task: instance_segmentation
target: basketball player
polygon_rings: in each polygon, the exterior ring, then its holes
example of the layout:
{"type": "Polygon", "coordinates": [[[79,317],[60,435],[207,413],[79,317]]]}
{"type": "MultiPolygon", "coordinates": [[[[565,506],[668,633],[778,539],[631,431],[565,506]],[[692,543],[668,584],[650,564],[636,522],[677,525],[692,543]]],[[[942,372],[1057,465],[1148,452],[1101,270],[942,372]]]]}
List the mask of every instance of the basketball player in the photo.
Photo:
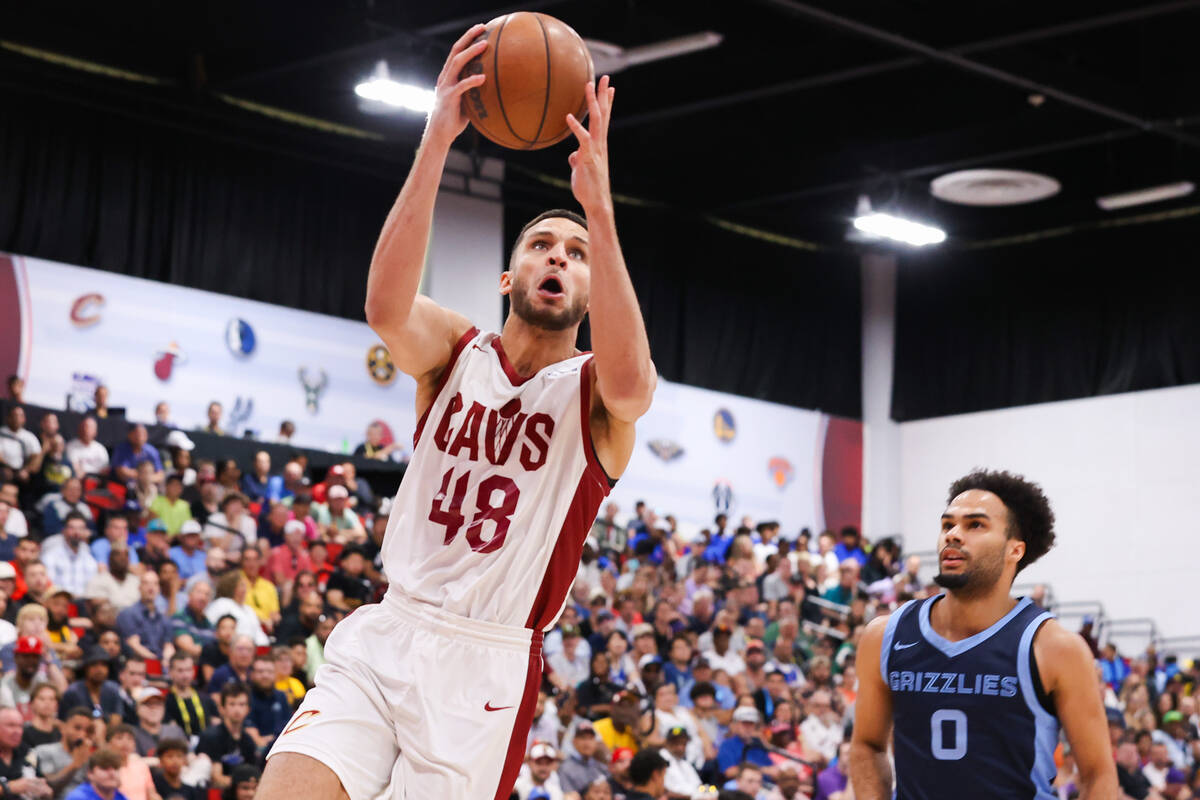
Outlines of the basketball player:
{"type": "Polygon", "coordinates": [[[1115,767],[1091,654],[1082,637],[1068,631],[1028,598],[1014,600],[1009,595],[1015,574],[1045,554],[1054,543],[1054,516],[1039,486],[1008,473],[977,471],[951,485],[938,543],[940,572],[934,580],[947,591],[924,601],[911,601],[886,618],[875,619],[865,628],[857,658],[859,684],[849,768],[856,800],[880,800],[894,796],[887,752],[890,734],[894,728],[895,797],[899,800],[1002,800],[1054,800],[1055,752],[1061,723],[1078,767],[1078,784],[1083,800],[1114,800],[1118,797],[1115,767]]]}
{"type": "Polygon", "coordinates": [[[368,278],[367,317],[399,367],[417,379],[417,423],[414,454],[395,499],[381,555],[391,588],[381,604],[361,607],[332,631],[315,684],[274,746],[258,795],[269,800],[320,798],[507,799],[519,769],[542,675],[541,636],[558,618],[576,573],[585,537],[601,502],[628,462],[634,445],[634,423],[650,406],[656,379],[643,320],[618,244],[609,187],[606,138],[613,96],[607,77],[587,89],[588,127],[568,118],[579,148],[569,156],[572,189],[587,218],[560,209],[539,214],[520,234],[498,290],[511,298],[511,310],[500,335],[477,331],[468,319],[417,294],[439,180],[450,145],[466,124],[459,97],[484,76],[458,79],[464,64],[486,48],[478,25],[456,42],[437,82],[437,99],[412,170],[382,230],[368,278]],[[594,355],[574,349],[578,326],[589,311],[594,355]]]}

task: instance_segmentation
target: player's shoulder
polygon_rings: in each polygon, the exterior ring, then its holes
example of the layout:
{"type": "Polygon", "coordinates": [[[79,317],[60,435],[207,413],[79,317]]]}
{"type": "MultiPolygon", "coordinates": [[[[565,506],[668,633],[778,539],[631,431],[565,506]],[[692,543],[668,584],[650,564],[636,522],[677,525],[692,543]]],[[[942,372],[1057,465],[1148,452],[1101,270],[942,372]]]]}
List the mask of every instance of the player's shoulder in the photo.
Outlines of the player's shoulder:
{"type": "Polygon", "coordinates": [[[1089,646],[1082,636],[1067,629],[1054,618],[1049,618],[1040,624],[1033,637],[1033,653],[1043,677],[1043,681],[1050,692],[1064,679],[1070,680],[1082,675],[1089,674],[1094,668],[1093,655],[1089,646]]]}

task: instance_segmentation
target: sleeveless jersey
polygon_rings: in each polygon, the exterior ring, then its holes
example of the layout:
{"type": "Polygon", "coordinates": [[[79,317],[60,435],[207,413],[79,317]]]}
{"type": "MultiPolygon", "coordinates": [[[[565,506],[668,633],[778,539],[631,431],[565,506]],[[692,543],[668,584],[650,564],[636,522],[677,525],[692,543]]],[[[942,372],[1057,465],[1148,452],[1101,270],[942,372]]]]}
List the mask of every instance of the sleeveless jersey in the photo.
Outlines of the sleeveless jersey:
{"type": "Polygon", "coordinates": [[[930,610],[941,595],[922,601],[909,601],[889,618],[881,645],[880,672],[890,688],[893,706],[896,797],[900,800],[986,800],[1057,800],[1051,786],[1056,774],[1053,754],[1058,741],[1058,719],[1039,700],[1040,684],[1033,671],[1031,650],[1034,633],[1051,615],[1027,598],[1020,599],[1012,610],[986,630],[956,643],[937,635],[930,623],[930,610]]]}
{"type": "Polygon", "coordinates": [[[584,354],[547,366],[529,378],[519,375],[505,355],[498,335],[471,329],[457,342],[431,405],[417,424],[412,458],[397,493],[382,548],[382,564],[392,591],[470,619],[541,630],[551,626],[561,611],[577,572],[585,537],[611,485],[593,450],[588,420],[592,355],[584,354]]]}

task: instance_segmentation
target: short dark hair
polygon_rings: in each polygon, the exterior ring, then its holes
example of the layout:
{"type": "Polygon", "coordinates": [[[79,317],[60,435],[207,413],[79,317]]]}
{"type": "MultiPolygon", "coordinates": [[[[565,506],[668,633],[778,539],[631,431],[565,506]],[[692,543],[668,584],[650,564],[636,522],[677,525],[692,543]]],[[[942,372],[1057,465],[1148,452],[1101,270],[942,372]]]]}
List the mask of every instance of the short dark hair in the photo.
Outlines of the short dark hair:
{"type": "Polygon", "coordinates": [[[571,210],[560,208],[554,208],[540,213],[522,227],[515,239],[512,248],[512,253],[515,253],[523,238],[528,231],[538,223],[544,220],[554,218],[562,218],[567,219],[578,224],[586,230],[588,229],[587,221],[585,217],[571,210]]]}
{"type": "Polygon", "coordinates": [[[70,511],[64,518],[63,522],[65,528],[66,524],[74,520],[78,520],[87,525],[88,521],[87,517],[79,511],[70,511]]]}
{"type": "Polygon", "coordinates": [[[190,750],[188,742],[179,738],[168,737],[160,740],[157,745],[156,750],[156,755],[160,756],[167,752],[175,751],[176,752],[181,752],[186,756],[190,750]]]}
{"type": "Polygon", "coordinates": [[[654,773],[661,769],[669,768],[669,763],[660,754],[658,748],[644,748],[634,755],[629,767],[629,777],[634,787],[647,784],[653,777],[654,773]]]}
{"type": "Polygon", "coordinates": [[[1006,508],[1009,516],[1007,531],[1007,537],[1020,539],[1026,546],[1025,553],[1017,565],[1017,573],[1044,556],[1053,546],[1055,541],[1054,521],[1055,516],[1041,487],[1021,476],[1004,471],[992,471],[978,469],[950,484],[947,505],[965,491],[974,490],[988,491],[998,497],[1006,508]]]}
{"type": "MultiPolygon", "coordinates": [[[[693,702],[701,697],[707,696],[716,699],[716,691],[713,683],[706,681],[700,681],[695,683],[689,693],[689,697],[693,702]]],[[[710,666],[707,661],[703,661],[705,666],[710,666]]]]}
{"type": "Polygon", "coordinates": [[[219,696],[221,705],[224,706],[229,699],[241,696],[250,697],[250,690],[246,683],[239,681],[232,681],[223,686],[219,696]]]}
{"type": "Polygon", "coordinates": [[[124,757],[111,748],[103,747],[97,750],[89,757],[88,766],[88,771],[99,768],[106,769],[120,769],[124,761],[124,757]]]}
{"type": "Polygon", "coordinates": [[[740,777],[745,771],[754,771],[762,773],[763,769],[762,767],[754,763],[747,761],[742,761],[737,767],[737,777],[740,777]]]}
{"type": "Polygon", "coordinates": [[[75,706],[70,709],[62,719],[65,722],[76,717],[84,717],[90,720],[93,718],[93,709],[83,706],[75,706]]]}
{"type": "Polygon", "coordinates": [[[134,728],[130,725],[126,723],[120,723],[109,728],[107,734],[106,741],[111,742],[117,735],[126,734],[132,737],[135,737],[134,728]]]}
{"type": "Polygon", "coordinates": [[[179,473],[173,472],[166,477],[165,482],[167,484],[174,482],[183,483],[183,476],[179,473]]]}

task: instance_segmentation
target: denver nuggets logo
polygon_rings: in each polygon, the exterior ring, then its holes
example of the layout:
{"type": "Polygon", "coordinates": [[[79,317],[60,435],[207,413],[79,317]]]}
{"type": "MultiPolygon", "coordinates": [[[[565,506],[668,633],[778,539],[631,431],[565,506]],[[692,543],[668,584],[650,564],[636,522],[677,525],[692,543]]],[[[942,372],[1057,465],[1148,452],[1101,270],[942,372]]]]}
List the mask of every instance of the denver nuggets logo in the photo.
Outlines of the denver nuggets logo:
{"type": "Polygon", "coordinates": [[[395,380],[397,371],[387,348],[382,344],[377,344],[367,350],[366,362],[368,373],[375,382],[383,387],[389,385],[395,380]]]}
{"type": "Polygon", "coordinates": [[[719,440],[726,443],[732,442],[736,436],[736,424],[732,414],[728,409],[722,408],[715,413],[713,420],[713,425],[714,433],[719,440]]]}
{"type": "Polygon", "coordinates": [[[791,482],[794,477],[794,468],[787,459],[780,457],[774,457],[768,460],[768,471],[774,483],[779,489],[783,489],[791,482]]]}
{"type": "Polygon", "coordinates": [[[674,441],[663,439],[653,439],[646,444],[654,455],[664,462],[669,462],[681,457],[684,453],[684,448],[674,441]]]}
{"type": "Polygon", "coordinates": [[[101,318],[99,311],[105,306],[105,298],[101,294],[92,292],[82,295],[75,299],[70,310],[70,319],[73,325],[78,328],[89,327],[99,322],[101,318]]]}

